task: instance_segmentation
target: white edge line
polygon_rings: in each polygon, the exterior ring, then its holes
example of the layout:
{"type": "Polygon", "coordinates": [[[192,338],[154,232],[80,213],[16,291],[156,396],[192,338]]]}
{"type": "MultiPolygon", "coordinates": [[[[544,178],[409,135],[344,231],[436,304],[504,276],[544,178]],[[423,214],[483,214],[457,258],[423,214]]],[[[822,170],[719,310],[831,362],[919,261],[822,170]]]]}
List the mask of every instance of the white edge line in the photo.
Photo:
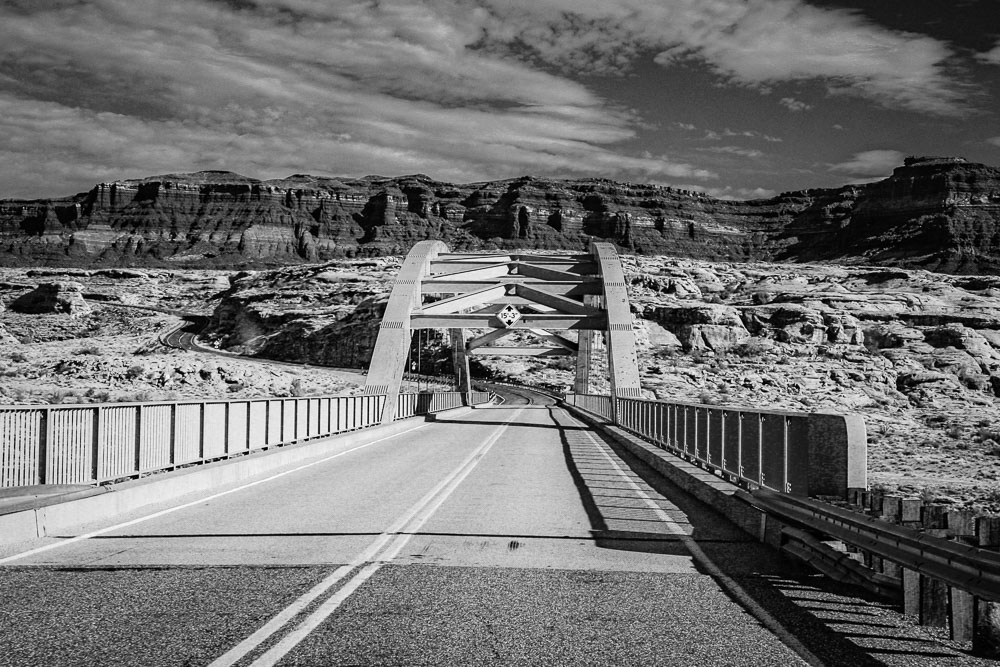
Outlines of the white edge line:
{"type": "Polygon", "coordinates": [[[429,421],[410,429],[369,442],[338,453],[276,474],[269,477],[251,482],[228,490],[194,500],[184,504],[172,507],[141,517],[91,532],[0,559],[1,565],[66,546],[120,529],[153,519],[211,500],[255,486],[328,461],[375,444],[427,426],[429,421]]]}
{"type": "Polygon", "coordinates": [[[697,562],[713,577],[770,632],[808,664],[819,667],[825,664],[772,615],[758,603],[733,579],[724,573],[704,552],[694,539],[689,535],[639,486],[632,480],[591,434],[585,430],[585,433],[595,446],[621,476],[646,503],[656,510],[658,515],[667,525],[671,532],[675,533],[697,562]]]}

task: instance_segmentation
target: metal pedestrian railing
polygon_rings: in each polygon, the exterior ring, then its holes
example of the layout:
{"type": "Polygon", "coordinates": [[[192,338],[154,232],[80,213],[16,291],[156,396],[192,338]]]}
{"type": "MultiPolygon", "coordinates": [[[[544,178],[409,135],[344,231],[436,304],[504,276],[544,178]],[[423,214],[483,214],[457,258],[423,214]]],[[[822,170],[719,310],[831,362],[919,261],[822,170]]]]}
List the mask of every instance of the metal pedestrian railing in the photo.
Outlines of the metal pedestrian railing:
{"type": "Polygon", "coordinates": [[[785,493],[807,494],[809,485],[808,414],[753,410],[624,398],[617,398],[617,410],[612,410],[612,397],[600,395],[571,395],[566,398],[569,403],[610,420],[659,446],[750,486],[768,488],[785,493]]]}
{"type": "MultiPolygon", "coordinates": [[[[46,484],[83,484],[102,483],[175,467],[218,459],[261,449],[378,425],[385,396],[339,396],[51,406],[0,406],[0,487],[46,484]]],[[[398,419],[462,406],[465,396],[458,391],[399,395],[398,419]]],[[[472,392],[469,397],[472,404],[488,402],[493,396],[484,392],[472,392]]]]}

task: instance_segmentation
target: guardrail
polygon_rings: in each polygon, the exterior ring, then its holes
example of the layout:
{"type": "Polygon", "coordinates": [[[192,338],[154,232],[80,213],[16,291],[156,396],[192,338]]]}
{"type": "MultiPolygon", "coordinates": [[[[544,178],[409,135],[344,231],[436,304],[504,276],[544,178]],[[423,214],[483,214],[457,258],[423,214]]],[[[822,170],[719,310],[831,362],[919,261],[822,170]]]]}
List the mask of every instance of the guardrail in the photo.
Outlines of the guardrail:
{"type": "MultiPolygon", "coordinates": [[[[379,424],[384,396],[317,397],[279,398],[146,403],[94,404],[57,406],[0,406],[0,487],[46,484],[97,484],[312,438],[323,437],[379,424]]],[[[464,395],[458,391],[399,395],[397,419],[463,406],[464,395]]],[[[472,404],[491,401],[487,392],[472,392],[472,404]]]]}
{"type": "Polygon", "coordinates": [[[859,416],[755,410],[617,397],[614,404],[609,396],[568,394],[564,401],[612,421],[629,431],[661,447],[750,488],[762,487],[797,495],[833,495],[845,497],[848,488],[865,488],[867,484],[866,437],[863,420],[859,416]]]}
{"type": "Polygon", "coordinates": [[[945,583],[958,589],[973,592],[981,599],[1000,603],[1000,554],[973,546],[941,539],[910,528],[894,525],[811,499],[784,496],[771,492],[758,490],[753,492],[753,503],[771,515],[793,525],[814,529],[820,528],[823,533],[843,542],[858,547],[919,574],[945,583]]]}
{"type": "MultiPolygon", "coordinates": [[[[971,641],[973,654],[1000,659],[1000,553],[975,545],[941,538],[939,534],[947,531],[924,532],[814,500],[783,495],[764,490],[755,490],[749,502],[768,515],[765,540],[815,567],[824,574],[840,581],[857,585],[900,603],[903,611],[916,616],[922,625],[948,628],[952,640],[971,641]],[[853,553],[840,552],[819,538],[820,534],[850,547],[853,553]]],[[[994,522],[992,517],[980,517],[976,522],[976,532],[994,522]]],[[[977,537],[980,544],[996,543],[984,534],[977,537]]]]}
{"type": "Polygon", "coordinates": [[[1000,544],[1000,521],[982,517],[974,522],[979,546],[943,539],[944,530],[919,531],[803,496],[816,488],[816,466],[845,466],[850,487],[816,494],[842,497],[867,495],[850,466],[863,464],[864,429],[843,416],[738,409],[712,406],[618,398],[596,395],[566,395],[565,402],[610,421],[630,433],[753,490],[737,493],[761,514],[761,538],[838,581],[856,585],[900,603],[904,612],[916,615],[921,624],[949,628],[952,640],[971,641],[973,654],[1000,659],[1000,553],[981,547],[1000,544]]]}

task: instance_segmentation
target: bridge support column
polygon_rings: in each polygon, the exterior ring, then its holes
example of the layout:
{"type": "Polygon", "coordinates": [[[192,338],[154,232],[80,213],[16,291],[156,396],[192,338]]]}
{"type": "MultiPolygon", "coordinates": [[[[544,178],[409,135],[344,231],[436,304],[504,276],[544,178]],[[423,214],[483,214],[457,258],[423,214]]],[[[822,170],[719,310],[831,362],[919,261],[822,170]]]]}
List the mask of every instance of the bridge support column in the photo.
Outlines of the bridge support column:
{"type": "Polygon", "coordinates": [[[593,242],[590,250],[598,264],[603,286],[604,306],[607,313],[608,328],[606,338],[613,420],[617,421],[617,398],[641,398],[641,388],[635,346],[635,340],[624,272],[617,252],[612,244],[593,242]]]}
{"type": "Polygon", "coordinates": [[[468,356],[467,352],[465,330],[460,328],[453,328],[449,330],[452,344],[453,367],[456,380],[456,389],[463,394],[463,405],[471,405],[471,394],[472,390],[468,356]]]}
{"type": "Polygon", "coordinates": [[[385,395],[386,399],[381,416],[381,423],[389,423],[393,421],[411,339],[410,315],[413,309],[419,307],[421,300],[421,281],[429,271],[430,263],[439,253],[447,251],[447,246],[442,241],[423,241],[414,245],[404,261],[390,295],[374,350],[364,391],[366,395],[385,395]]]}

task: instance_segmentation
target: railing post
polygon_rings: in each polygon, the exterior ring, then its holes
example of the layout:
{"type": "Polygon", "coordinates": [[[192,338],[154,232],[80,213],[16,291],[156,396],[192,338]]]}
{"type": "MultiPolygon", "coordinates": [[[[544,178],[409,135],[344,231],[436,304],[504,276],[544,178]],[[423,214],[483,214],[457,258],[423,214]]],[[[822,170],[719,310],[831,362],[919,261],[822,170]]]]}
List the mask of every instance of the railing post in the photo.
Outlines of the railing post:
{"type": "Polygon", "coordinates": [[[94,412],[92,450],[92,478],[94,482],[100,483],[100,469],[101,449],[100,445],[101,425],[103,409],[98,405],[94,412]]]}
{"type": "Polygon", "coordinates": [[[134,470],[138,476],[142,471],[142,439],[143,417],[143,405],[139,404],[136,409],[135,420],[134,455],[134,470]]]}
{"type": "Polygon", "coordinates": [[[39,445],[39,464],[38,478],[40,484],[49,484],[52,477],[51,466],[53,463],[51,459],[52,427],[51,408],[47,407],[42,409],[41,420],[39,427],[40,442],[39,445]]]}
{"type": "Polygon", "coordinates": [[[199,432],[198,457],[200,461],[205,461],[205,428],[206,404],[204,401],[199,404],[199,432]]]}
{"type": "MultiPolygon", "coordinates": [[[[972,639],[972,651],[974,655],[995,659],[1000,659],[1000,603],[988,601],[976,598],[974,601],[972,639]]],[[[977,543],[979,547],[995,551],[1000,550],[1000,517],[981,517],[976,520],[975,530],[977,543]]]]}
{"type": "Polygon", "coordinates": [[[176,465],[177,456],[176,452],[177,448],[177,429],[176,424],[177,404],[173,403],[170,407],[170,429],[168,461],[171,467],[176,465]]]}
{"type": "Polygon", "coordinates": [[[265,448],[270,446],[271,405],[272,401],[269,399],[264,402],[265,411],[264,418],[264,432],[263,445],[265,448]]]}
{"type": "Polygon", "coordinates": [[[223,453],[228,456],[230,452],[229,444],[230,424],[230,415],[231,403],[227,400],[224,404],[224,417],[223,421],[224,429],[224,442],[223,453]]]}

